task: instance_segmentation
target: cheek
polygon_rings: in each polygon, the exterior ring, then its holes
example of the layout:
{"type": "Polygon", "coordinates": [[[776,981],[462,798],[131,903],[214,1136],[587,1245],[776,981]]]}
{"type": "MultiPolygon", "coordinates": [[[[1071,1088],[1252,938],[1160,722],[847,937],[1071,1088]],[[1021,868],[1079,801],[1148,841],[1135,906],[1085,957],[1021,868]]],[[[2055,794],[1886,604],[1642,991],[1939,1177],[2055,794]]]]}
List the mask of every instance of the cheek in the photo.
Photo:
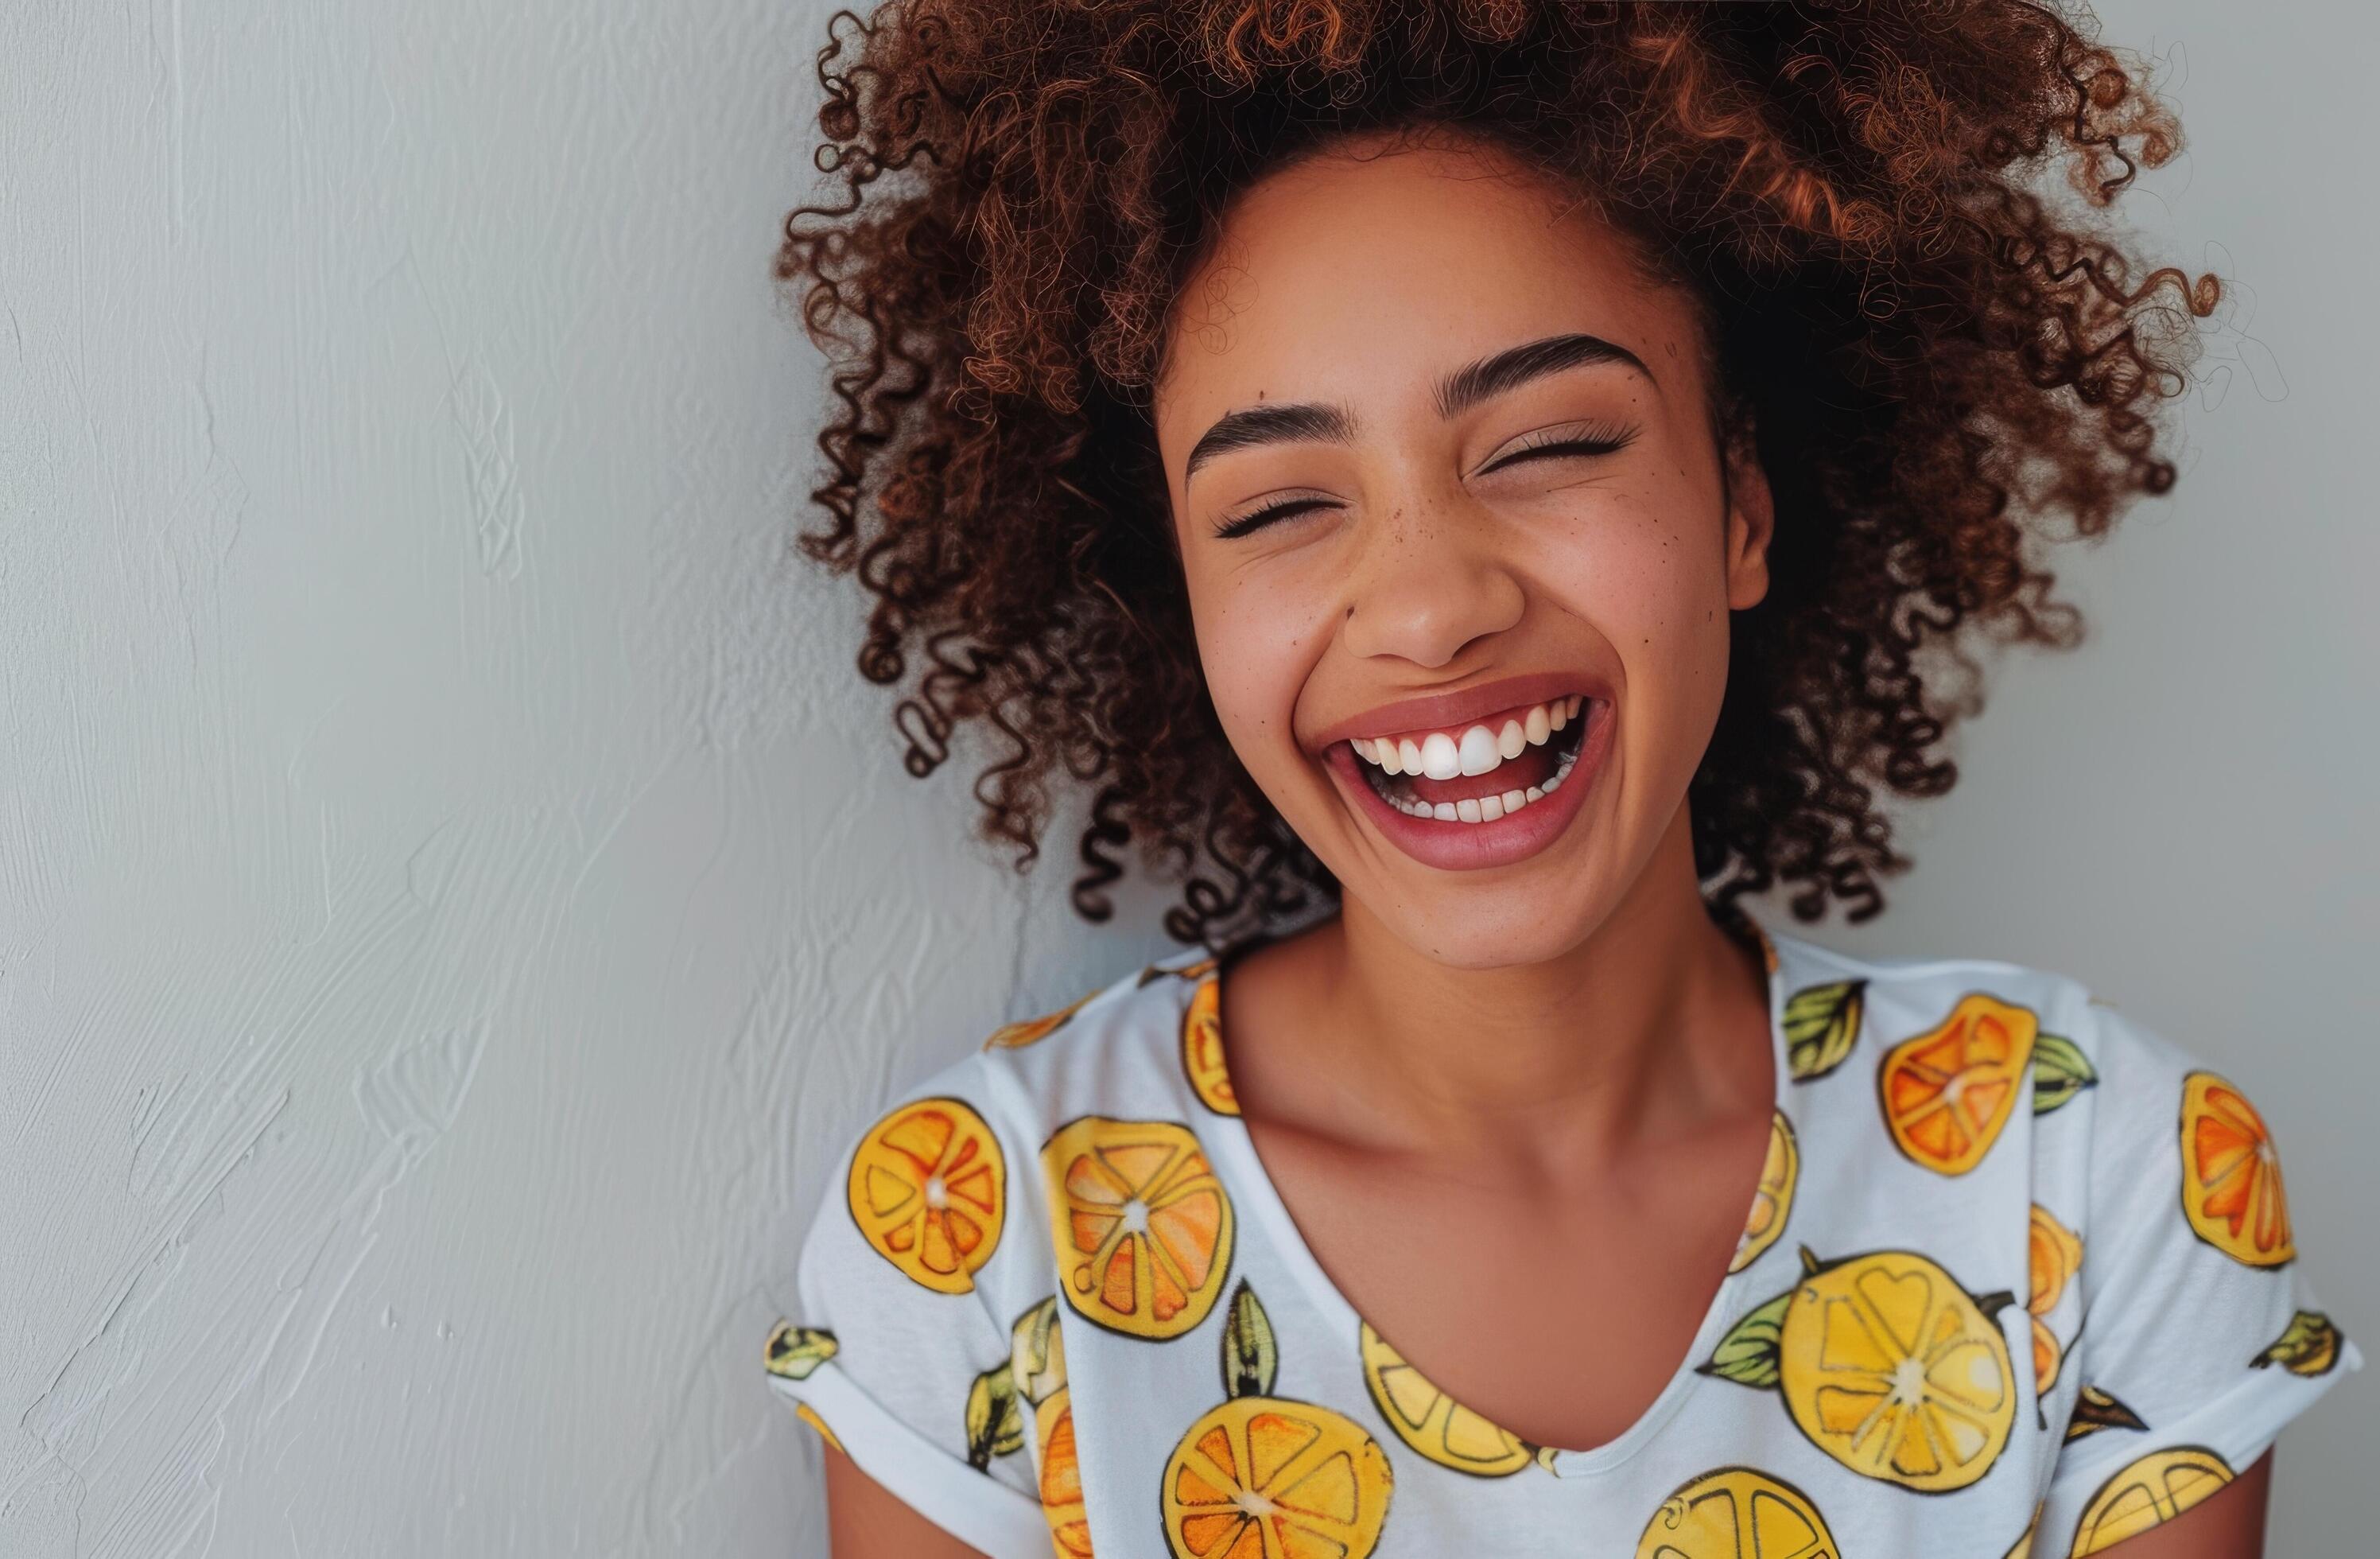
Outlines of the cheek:
{"type": "Polygon", "coordinates": [[[1247,575],[1194,581],[1191,591],[1193,619],[1203,672],[1220,720],[1235,750],[1254,774],[1290,753],[1293,711],[1310,670],[1323,627],[1315,598],[1247,575]]]}
{"type": "Polygon", "coordinates": [[[1723,671],[1728,636],[1728,609],[1723,563],[1716,542],[1648,514],[1623,517],[1608,514],[1580,530],[1560,557],[1559,575],[1548,581],[1564,605],[1596,629],[1615,649],[1627,674],[1628,691],[1641,700],[1667,696],[1664,690],[1723,671]]]}

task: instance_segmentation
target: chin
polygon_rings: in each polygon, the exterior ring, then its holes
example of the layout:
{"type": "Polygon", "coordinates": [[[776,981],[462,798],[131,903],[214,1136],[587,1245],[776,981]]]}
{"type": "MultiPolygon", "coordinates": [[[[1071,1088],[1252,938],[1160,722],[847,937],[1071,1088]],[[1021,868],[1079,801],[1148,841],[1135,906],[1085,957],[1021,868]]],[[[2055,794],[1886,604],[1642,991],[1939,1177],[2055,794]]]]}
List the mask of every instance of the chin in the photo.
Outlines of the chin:
{"type": "Polygon", "coordinates": [[[1363,911],[1379,922],[1417,955],[1450,968],[1473,970],[1540,964],[1560,957],[1588,939],[1615,907],[1604,895],[1576,891],[1515,895],[1511,889],[1441,883],[1424,888],[1415,897],[1390,894],[1385,907],[1369,897],[1362,899],[1363,911]]]}

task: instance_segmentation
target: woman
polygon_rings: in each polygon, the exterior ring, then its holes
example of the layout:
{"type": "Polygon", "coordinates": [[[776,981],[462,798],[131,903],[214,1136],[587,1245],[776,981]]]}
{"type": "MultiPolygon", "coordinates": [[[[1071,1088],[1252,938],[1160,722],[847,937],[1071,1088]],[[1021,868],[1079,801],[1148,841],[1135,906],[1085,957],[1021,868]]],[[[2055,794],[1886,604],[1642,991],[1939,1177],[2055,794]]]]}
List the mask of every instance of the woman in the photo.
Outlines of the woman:
{"type": "Polygon", "coordinates": [[[1789,882],[1797,915],[1875,914],[1894,853],[1875,789],[1939,795],[1976,637],[2070,642],[2022,522],[2051,515],[2096,534],[2131,496],[2169,487],[2146,412],[2173,392],[2218,284],[2164,270],[2131,283],[2124,254],[2026,192],[2045,159],[2101,203],[2179,143],[2176,125],[2123,66],[2049,12],[2003,0],[1925,9],[1223,4],[887,6],[821,114],[854,201],[795,213],[783,263],[821,342],[858,331],[815,555],[859,573],[879,598],[861,668],[889,682],[917,643],[934,660],[900,715],[923,773],[959,719],[988,719],[1022,749],[989,775],[987,831],[1034,852],[1052,758],[1098,786],[1075,904],[1099,920],[1118,845],[1206,865],[1168,928],[1195,943],[911,1083],[848,1147],[801,1256],[798,1309],[768,1338],[770,1377],[826,1439],[835,1559],[942,1553],[1229,1556],[1615,1553],[1679,1559],[2122,1553],[2145,1559],[2257,1554],[2276,1434],[2359,1358],[2300,1278],[2272,1134],[2239,1090],[2064,974],[1980,958],[1854,960],[1758,924],[1736,899],[1789,882]]]}

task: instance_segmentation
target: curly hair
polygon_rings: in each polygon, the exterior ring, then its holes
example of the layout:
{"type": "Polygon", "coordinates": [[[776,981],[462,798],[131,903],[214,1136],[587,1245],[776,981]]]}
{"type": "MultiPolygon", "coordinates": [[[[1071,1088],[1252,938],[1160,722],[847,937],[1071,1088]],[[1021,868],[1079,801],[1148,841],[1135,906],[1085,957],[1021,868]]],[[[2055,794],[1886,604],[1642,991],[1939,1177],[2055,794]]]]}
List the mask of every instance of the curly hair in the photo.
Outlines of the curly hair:
{"type": "Polygon", "coordinates": [[[2166,266],[2139,279],[2120,240],[2039,177],[2058,164],[2084,206],[2100,208],[2182,144],[2141,62],[2095,42],[2095,18],[2018,0],[1676,5],[1476,0],[890,0],[868,18],[838,11],[821,52],[819,166],[841,199],[788,215],[775,273],[832,369],[822,530],[800,536],[802,551],[872,595],[858,670],[881,685],[927,662],[893,714],[912,775],[934,772],[962,721],[998,730],[1009,748],[977,777],[980,835],[1036,860],[1056,761],[1092,792],[1071,902],[1086,920],[1106,920],[1123,846],[1183,886],[1166,932],[1217,949],[1338,896],[1338,885],[1237,762],[1204,687],[1149,408],[1177,288],[1209,250],[1225,203],[1250,182],[1353,131],[1443,124],[1500,148],[1578,194],[1697,298],[1728,405],[1749,408],[1777,508],[1768,595],[1734,615],[1722,714],[1688,792],[1695,867],[1715,912],[1783,882],[1803,921],[1840,900],[1854,922],[1881,911],[1879,875],[1906,871],[1876,795],[1940,796],[1958,775],[1940,745],[1980,705],[1980,642],[2078,643],[2081,618],[2030,554],[2034,540],[2100,536],[2135,493],[2167,492],[2176,470],[2155,452],[2158,402],[2180,395],[2220,284],[2166,266]]]}

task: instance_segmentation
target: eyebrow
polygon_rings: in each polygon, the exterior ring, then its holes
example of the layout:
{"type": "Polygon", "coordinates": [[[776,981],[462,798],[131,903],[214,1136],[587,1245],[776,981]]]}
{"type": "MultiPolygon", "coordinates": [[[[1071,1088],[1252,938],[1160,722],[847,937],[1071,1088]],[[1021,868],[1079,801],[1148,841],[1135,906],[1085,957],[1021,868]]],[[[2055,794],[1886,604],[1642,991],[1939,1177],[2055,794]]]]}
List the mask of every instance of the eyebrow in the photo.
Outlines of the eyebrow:
{"type": "MultiPolygon", "coordinates": [[[[1653,376],[1637,356],[1616,343],[1586,333],[1571,333],[1544,338],[1499,351],[1444,375],[1435,386],[1434,403],[1441,418],[1451,419],[1475,405],[1536,379],[1576,367],[1615,363],[1653,381],[1653,376]]],[[[1358,420],[1342,404],[1311,402],[1260,405],[1230,411],[1215,422],[1191,449],[1185,465],[1184,484],[1206,464],[1226,453],[1278,443],[1309,441],[1349,443],[1354,439],[1358,420]]]]}

